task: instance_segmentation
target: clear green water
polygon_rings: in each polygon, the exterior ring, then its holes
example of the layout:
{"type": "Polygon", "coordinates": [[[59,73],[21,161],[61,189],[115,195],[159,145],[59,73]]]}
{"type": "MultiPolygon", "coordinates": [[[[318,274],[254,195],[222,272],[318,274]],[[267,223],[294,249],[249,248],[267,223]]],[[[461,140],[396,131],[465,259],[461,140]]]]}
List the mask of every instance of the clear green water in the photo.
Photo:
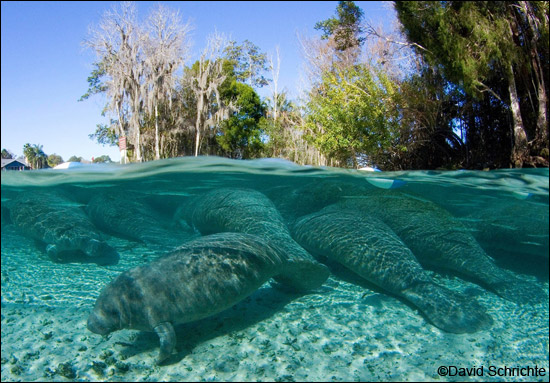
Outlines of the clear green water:
{"type": "MultiPolygon", "coordinates": [[[[279,160],[236,161],[211,157],[166,160],[128,166],[92,165],[74,169],[2,173],[2,380],[67,380],[72,376],[62,363],[69,363],[76,378],[84,380],[375,380],[461,380],[457,377],[439,377],[437,366],[484,367],[486,373],[471,380],[499,380],[489,374],[488,367],[546,367],[546,376],[506,376],[505,380],[548,381],[548,208],[549,169],[520,169],[485,172],[453,171],[370,172],[302,167],[279,160]],[[429,271],[436,282],[484,304],[494,321],[491,329],[469,334],[449,334],[432,325],[411,305],[368,282],[333,261],[325,260],[332,274],[319,290],[298,295],[273,288],[269,283],[231,309],[204,320],[179,326],[176,361],[161,367],[153,366],[159,343],[155,334],[123,329],[105,339],[86,330],[86,320],[101,289],[124,270],[153,261],[177,245],[201,236],[177,214],[179,206],[208,192],[227,187],[253,189],[270,198],[290,228],[295,219],[339,201],[384,194],[432,204],[445,211],[444,218],[475,241],[498,267],[541,289],[544,299],[525,306],[500,298],[477,281],[446,270],[443,263],[429,271]],[[63,262],[54,262],[46,253],[47,241],[36,241],[21,224],[14,224],[9,206],[26,196],[32,200],[36,192],[64,196],[58,207],[88,212],[88,203],[99,194],[114,197],[113,206],[132,206],[137,201],[156,213],[156,231],[145,235],[152,227],[141,226],[148,218],[131,223],[136,236],[98,229],[107,244],[118,252],[121,259],[105,266],[63,253],[63,262]]],[[[443,234],[437,241],[450,240],[443,234]]],[[[389,209],[383,204],[376,209],[389,209]]]]}

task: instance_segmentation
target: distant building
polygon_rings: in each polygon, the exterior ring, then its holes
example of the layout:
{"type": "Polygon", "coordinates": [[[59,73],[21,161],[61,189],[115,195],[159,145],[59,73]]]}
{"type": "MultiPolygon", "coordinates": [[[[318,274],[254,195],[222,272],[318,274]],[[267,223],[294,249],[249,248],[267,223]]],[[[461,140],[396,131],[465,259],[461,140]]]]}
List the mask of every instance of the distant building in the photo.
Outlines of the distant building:
{"type": "Polygon", "coordinates": [[[16,159],[1,159],[1,169],[2,171],[13,170],[31,170],[30,166],[16,159]]]}

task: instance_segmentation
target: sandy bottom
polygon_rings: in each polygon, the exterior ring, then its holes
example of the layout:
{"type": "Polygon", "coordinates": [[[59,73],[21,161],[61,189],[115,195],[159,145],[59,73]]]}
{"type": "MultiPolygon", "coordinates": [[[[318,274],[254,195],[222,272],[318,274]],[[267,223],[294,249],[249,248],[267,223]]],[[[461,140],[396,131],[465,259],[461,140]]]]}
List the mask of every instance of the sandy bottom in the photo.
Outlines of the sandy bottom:
{"type": "MultiPolygon", "coordinates": [[[[211,318],[177,327],[178,341],[177,352],[164,367],[153,364],[158,352],[158,339],[155,334],[124,329],[104,338],[86,330],[86,320],[102,287],[122,271],[139,264],[150,262],[156,255],[142,245],[116,238],[108,240],[121,253],[121,261],[115,266],[104,267],[93,264],[54,264],[36,249],[33,242],[18,235],[10,225],[2,228],[1,287],[2,304],[1,335],[1,381],[326,381],[549,381],[549,302],[533,306],[521,306],[505,301],[473,284],[450,276],[434,275],[438,282],[448,287],[475,296],[488,310],[495,322],[491,329],[473,334],[458,335],[445,333],[426,322],[417,310],[397,299],[372,288],[341,268],[333,268],[333,276],[320,288],[308,295],[293,295],[266,284],[243,302],[211,318]],[[457,376],[438,376],[439,366],[475,369],[476,376],[458,376],[459,370],[449,370],[457,376]],[[490,370],[496,368],[539,368],[539,377],[524,369],[524,376],[517,376],[521,371],[490,370]],[[544,376],[540,376],[540,368],[545,368],[544,376]]],[[[537,282],[548,292],[548,283],[537,282]]],[[[525,279],[536,281],[535,277],[521,276],[525,279]]]]}

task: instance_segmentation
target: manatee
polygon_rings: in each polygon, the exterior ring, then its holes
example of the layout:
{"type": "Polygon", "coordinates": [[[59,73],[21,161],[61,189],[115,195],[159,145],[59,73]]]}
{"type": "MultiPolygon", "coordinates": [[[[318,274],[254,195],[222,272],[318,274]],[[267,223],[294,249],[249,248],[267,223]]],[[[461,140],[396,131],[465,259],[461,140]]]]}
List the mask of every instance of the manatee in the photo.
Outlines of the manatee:
{"type": "Polygon", "coordinates": [[[241,188],[221,188],[196,197],[183,206],[177,214],[186,218],[190,224],[200,231],[202,235],[224,232],[238,232],[258,235],[269,240],[284,252],[289,261],[299,265],[303,277],[287,280],[285,275],[274,278],[285,285],[292,285],[297,290],[304,290],[300,284],[305,283],[305,289],[309,290],[309,283],[321,284],[329,277],[329,271],[327,267],[319,263],[307,252],[293,240],[288,229],[281,216],[271,201],[262,193],[251,189],[241,188]]]}
{"type": "Polygon", "coordinates": [[[346,182],[339,178],[333,179],[316,179],[301,186],[294,185],[284,186],[277,186],[266,191],[266,195],[271,199],[278,210],[283,217],[290,226],[299,217],[316,212],[325,207],[339,201],[342,197],[352,195],[361,195],[373,188],[368,185],[364,185],[350,182],[346,182]]]}
{"type": "Polygon", "coordinates": [[[118,252],[106,243],[80,206],[76,204],[62,194],[52,191],[29,191],[22,193],[9,202],[10,218],[14,225],[24,234],[45,245],[47,255],[55,262],[64,262],[79,261],[94,262],[100,265],[116,264],[120,258],[118,252]]]}
{"type": "Polygon", "coordinates": [[[549,212],[548,205],[530,201],[504,201],[500,199],[494,201],[482,208],[476,209],[461,219],[473,228],[472,234],[488,254],[497,259],[514,258],[524,260],[529,259],[540,266],[540,262],[548,262],[549,252],[549,212]]]}
{"type": "Polygon", "coordinates": [[[93,196],[88,203],[86,211],[94,224],[100,229],[117,236],[172,249],[193,238],[193,234],[190,228],[178,228],[173,225],[143,201],[144,196],[138,193],[117,191],[99,193],[93,196]]]}
{"type": "Polygon", "coordinates": [[[383,289],[403,298],[419,308],[431,323],[445,331],[455,333],[468,333],[485,329],[491,325],[492,320],[483,307],[474,301],[435,283],[419,263],[410,250],[388,226],[374,217],[369,217],[350,210],[344,210],[332,204],[318,212],[299,218],[293,228],[293,235],[297,242],[313,254],[326,257],[343,265],[355,273],[383,289]]]}
{"type": "Polygon", "coordinates": [[[485,252],[472,235],[469,229],[447,211],[433,202],[402,193],[386,191],[384,192],[373,192],[361,197],[351,197],[342,199],[338,204],[339,208],[358,211],[379,219],[389,226],[401,239],[413,253],[422,265],[451,270],[469,278],[505,299],[518,303],[538,303],[547,298],[546,294],[536,285],[518,278],[511,272],[497,266],[493,260],[485,252]]]}
{"type": "MultiPolygon", "coordinates": [[[[157,332],[160,339],[160,351],[156,363],[161,363],[172,354],[176,342],[174,326],[208,317],[232,306],[251,294],[272,277],[280,275],[286,280],[301,279],[292,284],[305,286],[299,265],[287,260],[285,254],[268,240],[251,234],[235,233],[221,233],[198,238],[183,245],[173,252],[147,265],[136,267],[122,273],[102,290],[87,321],[87,328],[94,333],[105,335],[120,329],[133,329],[157,332]]],[[[313,288],[318,287],[320,283],[308,281],[308,287],[313,288]]]]}

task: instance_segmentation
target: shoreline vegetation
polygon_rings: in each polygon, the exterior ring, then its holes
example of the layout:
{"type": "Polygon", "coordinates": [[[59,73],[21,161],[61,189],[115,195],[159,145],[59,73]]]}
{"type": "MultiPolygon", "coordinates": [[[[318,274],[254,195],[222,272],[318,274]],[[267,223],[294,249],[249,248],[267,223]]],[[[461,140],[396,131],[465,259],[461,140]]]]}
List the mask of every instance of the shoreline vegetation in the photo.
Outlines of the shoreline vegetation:
{"type": "MultiPolygon", "coordinates": [[[[480,169],[549,167],[548,129],[549,3],[543,1],[475,2],[393,2],[399,24],[393,32],[387,33],[365,21],[363,11],[352,1],[339,1],[334,15],[312,26],[322,35],[298,36],[309,86],[299,99],[291,100],[287,90],[278,87],[281,58],[278,48],[269,56],[251,41],[233,42],[220,32],[211,34],[197,61],[189,64],[191,24],[183,23],[178,11],[159,5],[145,19],[139,18],[134,3],[124,2],[105,12],[98,25],[93,26],[82,44],[96,54],[94,69],[88,78],[89,88],[79,101],[99,95],[106,101],[103,113],[111,122],[99,125],[89,137],[103,145],[120,146],[122,163],[138,162],[185,156],[220,156],[234,159],[281,158],[301,164],[350,168],[375,167],[383,170],[452,169],[480,169]],[[268,86],[271,94],[262,100],[258,89],[268,86]]],[[[64,161],[58,154],[46,155],[40,145],[26,144],[23,151],[31,168],[52,167],[64,161]]],[[[92,162],[112,162],[108,156],[100,156],[92,162]]],[[[2,158],[16,158],[8,150],[2,149],[2,158]]],[[[83,161],[75,156],[68,161],[83,161]]]]}

